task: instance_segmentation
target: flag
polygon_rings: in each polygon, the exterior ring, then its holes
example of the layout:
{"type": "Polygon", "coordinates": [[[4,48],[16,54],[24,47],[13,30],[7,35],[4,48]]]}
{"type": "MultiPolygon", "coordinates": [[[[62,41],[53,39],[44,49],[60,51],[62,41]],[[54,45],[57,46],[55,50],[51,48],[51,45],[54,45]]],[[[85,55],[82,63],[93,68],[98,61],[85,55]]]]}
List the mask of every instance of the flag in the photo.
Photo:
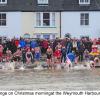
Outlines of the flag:
{"type": "Polygon", "coordinates": [[[71,62],[69,58],[67,56],[66,62],[67,64],[71,64],[71,62]]]}

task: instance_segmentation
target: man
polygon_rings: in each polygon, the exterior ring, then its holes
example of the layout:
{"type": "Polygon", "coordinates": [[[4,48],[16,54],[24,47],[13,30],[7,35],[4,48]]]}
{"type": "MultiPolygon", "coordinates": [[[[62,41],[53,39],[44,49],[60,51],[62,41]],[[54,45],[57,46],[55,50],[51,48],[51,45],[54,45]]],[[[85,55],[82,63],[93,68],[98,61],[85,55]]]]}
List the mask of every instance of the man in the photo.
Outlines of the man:
{"type": "Polygon", "coordinates": [[[2,61],[3,51],[3,47],[0,43],[0,61],[2,61]]]}
{"type": "Polygon", "coordinates": [[[64,64],[66,60],[66,51],[67,51],[65,47],[66,46],[62,46],[61,53],[62,54],[61,57],[61,61],[62,63],[64,58],[64,64]]]}

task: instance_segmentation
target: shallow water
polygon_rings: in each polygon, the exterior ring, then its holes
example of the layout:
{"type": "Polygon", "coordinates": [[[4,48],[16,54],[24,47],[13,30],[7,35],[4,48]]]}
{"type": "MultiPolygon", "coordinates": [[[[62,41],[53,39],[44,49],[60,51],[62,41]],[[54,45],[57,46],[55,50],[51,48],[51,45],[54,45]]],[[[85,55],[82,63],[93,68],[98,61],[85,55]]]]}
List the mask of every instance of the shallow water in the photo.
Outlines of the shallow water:
{"type": "Polygon", "coordinates": [[[68,71],[62,70],[42,70],[40,71],[32,69],[31,70],[30,69],[28,70],[21,71],[21,70],[10,71],[6,71],[0,70],[0,90],[31,90],[56,90],[54,91],[61,90],[100,90],[100,69],[90,70],[83,69],[81,70],[72,70],[68,71]]]}

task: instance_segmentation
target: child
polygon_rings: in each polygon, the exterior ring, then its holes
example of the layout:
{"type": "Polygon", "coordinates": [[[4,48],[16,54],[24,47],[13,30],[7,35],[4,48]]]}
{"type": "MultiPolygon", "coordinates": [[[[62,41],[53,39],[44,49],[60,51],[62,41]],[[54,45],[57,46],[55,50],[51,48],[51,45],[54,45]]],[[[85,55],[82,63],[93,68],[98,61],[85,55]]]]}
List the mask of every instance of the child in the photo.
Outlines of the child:
{"type": "Polygon", "coordinates": [[[33,56],[31,50],[30,52],[30,48],[28,48],[28,51],[26,53],[26,62],[27,64],[31,63],[33,56]]]}

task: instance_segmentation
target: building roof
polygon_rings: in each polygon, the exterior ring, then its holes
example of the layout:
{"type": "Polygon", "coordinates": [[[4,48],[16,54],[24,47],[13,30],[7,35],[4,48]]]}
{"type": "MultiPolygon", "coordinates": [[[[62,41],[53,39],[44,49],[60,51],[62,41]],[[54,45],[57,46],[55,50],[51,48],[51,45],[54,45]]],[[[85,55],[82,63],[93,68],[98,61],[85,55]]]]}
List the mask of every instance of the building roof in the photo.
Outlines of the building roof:
{"type": "Polygon", "coordinates": [[[48,6],[38,6],[37,4],[37,0],[34,0],[34,4],[35,2],[34,7],[34,11],[60,11],[62,8],[63,0],[49,0],[49,2],[48,6]]]}
{"type": "Polygon", "coordinates": [[[57,10],[57,12],[60,11],[100,11],[100,0],[91,0],[91,4],[88,6],[84,5],[86,6],[82,6],[78,4],[80,3],[78,1],[80,0],[49,0],[49,2],[48,6],[40,6],[37,4],[37,0],[8,0],[7,5],[0,5],[0,10],[1,12],[6,11],[19,11],[32,12],[30,11],[39,12],[37,11],[41,12],[52,11],[56,12],[57,10]]]}
{"type": "Polygon", "coordinates": [[[64,11],[100,11],[100,0],[90,0],[90,5],[79,5],[79,0],[63,0],[63,6],[62,4],[63,10],[64,11]]]}
{"type": "Polygon", "coordinates": [[[60,11],[62,7],[61,8],[62,4],[62,0],[49,0],[49,5],[47,6],[38,6],[37,1],[38,0],[8,0],[7,5],[0,5],[0,11],[26,11],[24,12],[31,11],[60,11]]]}
{"type": "Polygon", "coordinates": [[[0,5],[0,11],[33,11],[33,4],[34,0],[7,0],[7,4],[5,5],[0,5]]]}

